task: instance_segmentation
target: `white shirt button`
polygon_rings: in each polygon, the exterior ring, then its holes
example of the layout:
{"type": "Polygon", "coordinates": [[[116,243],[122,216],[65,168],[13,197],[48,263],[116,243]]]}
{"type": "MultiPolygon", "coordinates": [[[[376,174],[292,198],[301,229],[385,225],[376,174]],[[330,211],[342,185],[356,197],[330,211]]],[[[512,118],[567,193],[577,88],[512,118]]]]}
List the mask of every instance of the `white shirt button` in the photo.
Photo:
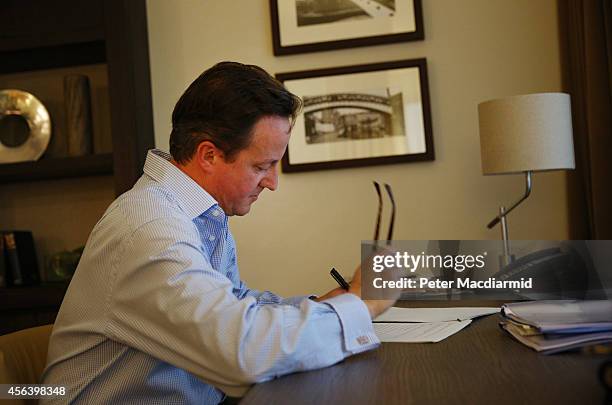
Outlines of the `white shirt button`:
{"type": "Polygon", "coordinates": [[[215,236],[214,235],[210,235],[209,238],[210,241],[214,241],[215,240],[215,236]]]}
{"type": "Polygon", "coordinates": [[[212,214],[214,217],[218,217],[220,214],[221,213],[217,210],[213,210],[212,213],[212,214]]]}

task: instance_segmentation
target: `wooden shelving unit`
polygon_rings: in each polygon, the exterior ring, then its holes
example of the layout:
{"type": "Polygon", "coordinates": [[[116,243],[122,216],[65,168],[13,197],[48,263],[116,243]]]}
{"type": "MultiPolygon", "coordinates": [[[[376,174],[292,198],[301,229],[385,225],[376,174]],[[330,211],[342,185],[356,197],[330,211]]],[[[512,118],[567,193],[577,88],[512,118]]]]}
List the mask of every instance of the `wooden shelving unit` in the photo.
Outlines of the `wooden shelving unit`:
{"type": "MultiPolygon", "coordinates": [[[[25,72],[40,73],[60,68],[77,69],[86,65],[103,64],[108,76],[107,95],[109,110],[105,113],[112,140],[112,153],[102,153],[76,157],[58,157],[46,156],[35,162],[0,164],[0,188],[3,184],[98,175],[113,175],[115,191],[116,196],[131,188],[141,174],[147,150],[154,146],[146,13],[146,0],[2,0],[3,23],[0,27],[0,75],[21,75],[25,72]]],[[[66,289],[65,285],[50,284],[30,287],[0,288],[0,334],[13,330],[53,322],[66,289]]],[[[58,193],[57,198],[60,202],[66,197],[58,193]]]]}
{"type": "Polygon", "coordinates": [[[131,188],[142,172],[146,151],[154,146],[148,48],[148,41],[145,0],[90,0],[86,2],[78,0],[3,0],[2,11],[5,21],[0,27],[0,75],[14,73],[102,63],[106,64],[108,72],[108,96],[110,100],[110,122],[113,150],[113,154],[90,155],[77,158],[44,158],[36,162],[0,165],[0,183],[107,174],[113,174],[115,181],[115,193],[118,195],[131,188]]]}

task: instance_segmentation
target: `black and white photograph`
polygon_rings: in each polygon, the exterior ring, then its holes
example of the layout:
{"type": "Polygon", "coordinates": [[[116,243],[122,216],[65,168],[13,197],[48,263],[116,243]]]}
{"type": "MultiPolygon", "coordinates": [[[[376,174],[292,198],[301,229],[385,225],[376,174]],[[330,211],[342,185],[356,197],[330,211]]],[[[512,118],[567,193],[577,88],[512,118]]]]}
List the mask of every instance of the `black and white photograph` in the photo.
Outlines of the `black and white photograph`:
{"type": "Polygon", "coordinates": [[[291,91],[303,100],[303,108],[295,121],[287,150],[282,160],[283,172],[292,172],[340,168],[415,161],[434,160],[434,155],[425,58],[392,62],[277,74],[277,78],[291,91]]]}
{"type": "Polygon", "coordinates": [[[385,17],[393,17],[395,10],[395,0],[295,0],[297,19],[297,26],[303,26],[317,24],[323,24],[344,21],[385,17]]]}
{"type": "Polygon", "coordinates": [[[321,51],[398,42],[422,40],[424,36],[421,0],[282,0],[270,0],[270,7],[274,55],[281,55],[321,51]]]}
{"type": "Polygon", "coordinates": [[[306,141],[308,144],[380,138],[391,136],[405,136],[402,96],[401,92],[392,93],[389,88],[379,92],[374,91],[355,93],[344,93],[315,96],[304,96],[303,105],[306,141]]]}

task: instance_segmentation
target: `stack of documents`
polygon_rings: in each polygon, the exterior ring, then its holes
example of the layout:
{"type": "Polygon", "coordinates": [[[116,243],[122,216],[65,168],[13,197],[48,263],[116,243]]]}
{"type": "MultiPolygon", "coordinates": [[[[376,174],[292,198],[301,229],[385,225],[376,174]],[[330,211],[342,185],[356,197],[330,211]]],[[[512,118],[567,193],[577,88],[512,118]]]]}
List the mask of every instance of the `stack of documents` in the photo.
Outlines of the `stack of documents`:
{"type": "Polygon", "coordinates": [[[582,347],[589,345],[612,342],[612,300],[594,300],[590,301],[578,300],[564,300],[562,301],[538,301],[507,304],[502,307],[502,314],[506,320],[499,325],[520,342],[539,352],[549,354],[582,347]]]}
{"type": "Polygon", "coordinates": [[[470,324],[473,318],[500,312],[498,307],[432,308],[400,308],[392,307],[373,321],[376,334],[382,342],[398,342],[411,343],[438,342],[456,333],[470,324]]]}

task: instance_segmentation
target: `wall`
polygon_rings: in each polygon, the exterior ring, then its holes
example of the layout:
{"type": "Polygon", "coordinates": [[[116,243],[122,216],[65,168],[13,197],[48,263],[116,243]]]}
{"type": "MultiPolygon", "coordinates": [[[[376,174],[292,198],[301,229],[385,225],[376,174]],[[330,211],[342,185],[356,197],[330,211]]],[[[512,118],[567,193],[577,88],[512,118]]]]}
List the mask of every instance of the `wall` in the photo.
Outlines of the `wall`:
{"type": "MultiPolygon", "coordinates": [[[[167,151],[172,107],[187,85],[205,69],[222,60],[233,60],[260,65],[272,74],[300,70],[427,57],[436,160],[430,162],[281,175],[279,190],[274,193],[264,192],[247,217],[231,219],[231,227],[237,241],[242,278],[254,288],[269,289],[284,295],[320,293],[336,286],[327,273],[332,265],[348,276],[359,261],[360,240],[372,238],[377,205],[372,179],[392,184],[399,208],[395,235],[397,239],[496,239],[500,229],[488,230],[485,225],[496,213],[500,203],[508,204],[523,193],[522,176],[482,176],[480,169],[477,104],[486,100],[510,95],[561,90],[556,0],[423,0],[425,41],[278,57],[273,57],[268,0],[183,0],[177,1],[147,0],[156,145],[167,151]]],[[[561,172],[535,174],[533,195],[509,219],[511,239],[565,239],[568,233],[565,175],[561,172]]]]}

